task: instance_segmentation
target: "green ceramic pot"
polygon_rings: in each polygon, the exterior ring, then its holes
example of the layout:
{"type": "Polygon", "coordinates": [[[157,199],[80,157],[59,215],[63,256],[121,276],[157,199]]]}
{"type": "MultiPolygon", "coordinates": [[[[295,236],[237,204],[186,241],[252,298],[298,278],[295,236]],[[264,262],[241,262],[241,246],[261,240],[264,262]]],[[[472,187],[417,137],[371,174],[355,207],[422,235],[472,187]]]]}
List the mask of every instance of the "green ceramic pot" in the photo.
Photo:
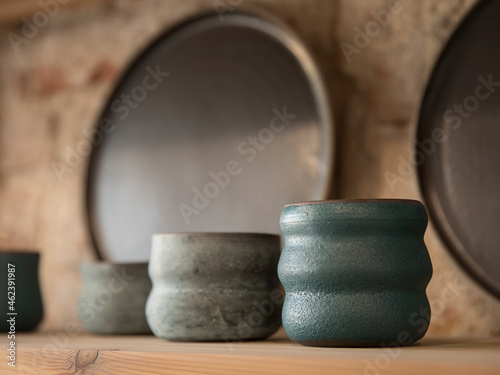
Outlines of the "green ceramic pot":
{"type": "Polygon", "coordinates": [[[145,317],[145,306],[147,298],[151,290],[151,282],[148,275],[148,263],[125,263],[121,264],[101,263],[86,263],[81,265],[80,271],[82,283],[78,306],[78,315],[81,323],[85,330],[93,333],[106,334],[144,334],[151,333],[145,317]]]}
{"type": "Polygon", "coordinates": [[[278,273],[286,292],[282,318],[285,331],[291,339],[305,345],[318,346],[351,346],[408,345],[422,338],[427,330],[430,317],[430,306],[425,292],[432,274],[432,266],[423,238],[428,221],[426,210],[420,202],[408,200],[348,200],[308,202],[289,205],[283,209],[280,222],[284,238],[284,247],[279,263],[278,273]]]}
{"type": "Polygon", "coordinates": [[[277,274],[277,268],[280,252],[280,237],[275,235],[243,233],[177,233],[179,234],[154,235],[149,271],[153,284],[153,288],[147,303],[147,318],[153,332],[157,337],[177,341],[235,341],[250,339],[262,339],[274,333],[281,326],[281,313],[283,298],[277,274]]]}
{"type": "Polygon", "coordinates": [[[0,328],[0,332],[10,332],[29,331],[35,329],[42,319],[43,315],[43,309],[39,283],[38,271],[40,254],[36,252],[0,251],[0,285],[1,285],[0,328]]]}

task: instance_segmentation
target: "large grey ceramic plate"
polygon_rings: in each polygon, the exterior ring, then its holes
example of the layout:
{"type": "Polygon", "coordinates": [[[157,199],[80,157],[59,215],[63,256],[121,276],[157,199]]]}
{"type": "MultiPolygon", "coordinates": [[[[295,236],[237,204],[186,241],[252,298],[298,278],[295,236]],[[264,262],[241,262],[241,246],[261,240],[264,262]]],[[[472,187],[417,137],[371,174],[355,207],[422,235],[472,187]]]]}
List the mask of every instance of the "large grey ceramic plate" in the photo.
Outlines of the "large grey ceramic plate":
{"type": "Polygon", "coordinates": [[[422,105],[417,138],[422,146],[416,146],[420,151],[428,154],[419,169],[419,174],[422,190],[432,218],[449,248],[469,273],[489,291],[500,296],[500,103],[500,0],[487,0],[479,3],[459,27],[447,45],[432,74],[422,105]],[[446,133],[447,139],[441,138],[446,133]]]}
{"type": "Polygon", "coordinates": [[[149,260],[152,233],[166,232],[224,231],[279,233],[279,218],[282,207],[287,203],[326,197],[333,163],[331,122],[325,92],[315,64],[301,42],[284,27],[272,20],[248,13],[226,13],[222,21],[217,14],[206,14],[179,25],[158,39],[133,63],[111,96],[102,116],[111,129],[102,142],[93,149],[89,166],[88,187],[88,210],[90,227],[96,248],[102,258],[118,262],[149,260]],[[227,171],[219,176],[218,188],[211,174],[229,169],[234,173],[228,178],[227,171]],[[205,192],[205,199],[200,197],[198,191],[205,192]]]}

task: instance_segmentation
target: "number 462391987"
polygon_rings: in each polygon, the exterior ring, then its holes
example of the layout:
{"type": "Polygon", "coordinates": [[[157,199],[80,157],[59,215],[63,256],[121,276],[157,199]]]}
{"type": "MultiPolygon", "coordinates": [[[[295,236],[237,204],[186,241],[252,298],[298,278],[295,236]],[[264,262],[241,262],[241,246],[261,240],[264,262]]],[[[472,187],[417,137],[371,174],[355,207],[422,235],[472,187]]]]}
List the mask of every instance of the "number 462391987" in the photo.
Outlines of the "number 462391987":
{"type": "Polygon", "coordinates": [[[9,310],[11,311],[15,311],[15,265],[8,263],[8,298],[9,310]]]}

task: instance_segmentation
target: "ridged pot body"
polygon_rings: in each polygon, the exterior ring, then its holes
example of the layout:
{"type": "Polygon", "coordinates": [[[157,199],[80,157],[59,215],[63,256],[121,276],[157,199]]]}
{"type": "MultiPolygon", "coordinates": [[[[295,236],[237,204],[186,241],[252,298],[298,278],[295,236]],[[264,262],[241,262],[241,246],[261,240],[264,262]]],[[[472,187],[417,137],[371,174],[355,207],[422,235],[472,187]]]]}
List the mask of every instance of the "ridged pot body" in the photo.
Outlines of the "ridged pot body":
{"type": "Polygon", "coordinates": [[[147,319],[155,336],[174,341],[227,341],[264,338],[275,332],[281,325],[281,314],[283,299],[277,274],[277,268],[280,252],[280,236],[260,234],[229,233],[162,234],[154,236],[149,271],[153,284],[153,288],[147,303],[147,319]]]}
{"type": "Polygon", "coordinates": [[[1,317],[0,322],[0,332],[11,332],[30,331],[35,329],[41,321],[43,317],[43,308],[39,282],[39,275],[38,271],[40,255],[36,252],[0,251],[0,272],[1,300],[0,313],[1,317]],[[6,315],[9,313],[17,315],[6,315]],[[8,267],[9,264],[15,267],[8,267]],[[14,302],[10,304],[7,302],[14,302]]]}
{"type": "Polygon", "coordinates": [[[285,206],[280,221],[284,239],[284,247],[279,263],[278,274],[286,292],[282,318],[285,331],[290,338],[305,345],[322,346],[345,346],[408,345],[422,338],[427,330],[430,318],[430,308],[426,293],[426,288],[432,275],[432,266],[423,238],[428,221],[425,207],[418,201],[385,200],[381,201],[327,201],[323,203],[307,203],[285,206]]]}
{"type": "Polygon", "coordinates": [[[107,334],[146,334],[151,333],[145,315],[145,305],[152,286],[148,273],[148,263],[119,264],[97,263],[84,263],[80,269],[82,284],[78,306],[78,313],[79,319],[84,329],[92,333],[107,334]]]}

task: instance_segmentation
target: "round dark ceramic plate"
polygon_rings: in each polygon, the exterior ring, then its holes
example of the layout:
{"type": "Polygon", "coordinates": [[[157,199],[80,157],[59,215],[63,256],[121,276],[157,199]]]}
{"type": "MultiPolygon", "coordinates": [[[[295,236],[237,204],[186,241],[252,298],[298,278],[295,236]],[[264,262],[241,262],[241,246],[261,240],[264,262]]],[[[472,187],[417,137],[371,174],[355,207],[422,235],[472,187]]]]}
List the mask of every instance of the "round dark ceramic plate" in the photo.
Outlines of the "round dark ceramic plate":
{"type": "Polygon", "coordinates": [[[425,94],[421,109],[416,149],[420,155],[419,177],[422,191],[432,218],[443,238],[454,255],[469,273],[488,290],[499,297],[500,293],[500,115],[500,1],[484,0],[476,6],[458,28],[446,46],[433,72],[425,94]]]}
{"type": "Polygon", "coordinates": [[[326,198],[332,167],[332,127],[325,92],[315,64],[303,45],[290,31],[273,20],[248,13],[233,12],[222,15],[206,14],[183,23],[160,37],[136,60],[113,92],[103,113],[97,129],[104,134],[104,140],[95,146],[90,159],[87,192],[89,222],[94,243],[101,257],[116,262],[145,261],[149,259],[152,234],[164,232],[190,232],[199,231],[279,233],[279,217],[283,206],[289,202],[326,198]]]}

